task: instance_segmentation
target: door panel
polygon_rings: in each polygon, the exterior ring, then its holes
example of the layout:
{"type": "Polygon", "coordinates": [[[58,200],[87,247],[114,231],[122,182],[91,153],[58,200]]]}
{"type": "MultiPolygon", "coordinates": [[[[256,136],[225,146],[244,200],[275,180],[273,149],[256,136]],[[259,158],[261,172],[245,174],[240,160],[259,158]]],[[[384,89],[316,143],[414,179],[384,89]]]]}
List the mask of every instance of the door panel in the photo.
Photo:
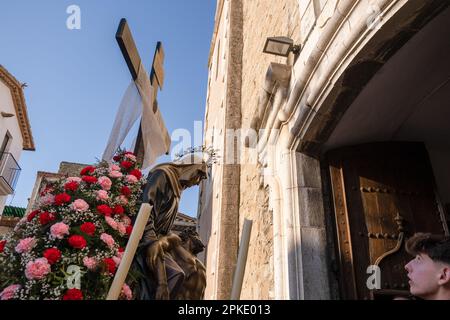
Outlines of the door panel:
{"type": "Polygon", "coordinates": [[[340,259],[340,283],[342,296],[347,299],[369,299],[388,292],[401,291],[408,292],[408,283],[404,266],[411,258],[404,251],[405,241],[416,232],[444,233],[448,230],[443,213],[438,204],[435,189],[435,185],[431,167],[425,147],[420,143],[398,142],[388,142],[386,143],[375,143],[333,150],[327,154],[330,167],[330,173],[335,215],[338,255],[340,259]],[[366,283],[371,274],[365,273],[370,265],[378,265],[381,270],[381,290],[368,290],[366,283]]]}

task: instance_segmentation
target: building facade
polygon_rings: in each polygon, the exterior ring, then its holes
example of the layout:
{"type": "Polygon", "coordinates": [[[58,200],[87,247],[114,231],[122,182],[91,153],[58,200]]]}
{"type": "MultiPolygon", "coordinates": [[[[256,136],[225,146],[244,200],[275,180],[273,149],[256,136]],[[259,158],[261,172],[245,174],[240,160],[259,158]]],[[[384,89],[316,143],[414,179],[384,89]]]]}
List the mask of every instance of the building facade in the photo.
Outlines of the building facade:
{"type": "Polygon", "coordinates": [[[25,214],[25,208],[9,206],[5,206],[3,212],[2,216],[0,218],[0,236],[2,236],[6,234],[12,230],[19,221],[25,214]]]}
{"type": "Polygon", "coordinates": [[[207,268],[206,299],[229,299],[244,218],[254,220],[240,299],[379,299],[408,290],[403,265],[408,258],[404,250],[405,240],[415,232],[423,231],[448,234],[448,208],[450,201],[450,179],[446,165],[450,160],[448,110],[450,65],[446,57],[450,51],[449,23],[450,15],[449,1],[363,0],[287,0],[280,1],[218,0],[209,64],[209,80],[205,119],[205,144],[220,150],[221,162],[213,166],[210,179],[201,185],[198,217],[200,234],[207,247],[203,258],[207,268]],[[288,37],[301,46],[301,51],[286,58],[262,53],[266,39],[275,36],[288,37]],[[382,282],[368,288],[369,267],[379,267],[382,282]]]}
{"type": "Polygon", "coordinates": [[[19,163],[20,157],[22,150],[34,151],[35,149],[33,138],[27,112],[27,107],[25,101],[22,84],[13,77],[4,67],[0,65],[0,162],[0,216],[2,213],[8,196],[13,194],[15,190],[15,186],[21,170],[19,163]]]}
{"type": "Polygon", "coordinates": [[[57,173],[40,171],[37,172],[36,177],[35,183],[33,187],[32,193],[28,201],[28,204],[26,210],[27,214],[34,210],[39,204],[40,193],[44,190],[47,184],[58,180],[65,177],[79,177],[82,169],[88,166],[87,164],[74,163],[70,162],[61,162],[59,169],[57,173]]]}

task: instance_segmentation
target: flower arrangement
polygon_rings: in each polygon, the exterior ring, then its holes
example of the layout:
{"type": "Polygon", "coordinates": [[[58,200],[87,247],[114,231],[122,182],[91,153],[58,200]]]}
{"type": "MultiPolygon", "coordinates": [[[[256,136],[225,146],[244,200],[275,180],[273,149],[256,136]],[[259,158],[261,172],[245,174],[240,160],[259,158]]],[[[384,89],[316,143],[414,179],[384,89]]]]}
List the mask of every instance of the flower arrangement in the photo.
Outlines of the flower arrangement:
{"type": "MultiPolygon", "coordinates": [[[[145,181],[138,167],[136,157],[133,153],[119,150],[112,164],[103,161],[94,166],[89,166],[80,171],[80,177],[67,177],[46,185],[42,191],[36,209],[20,220],[13,231],[0,240],[0,300],[19,299],[30,300],[41,299],[60,300],[105,299],[132,230],[132,219],[138,212],[142,190],[145,181]]],[[[132,299],[132,292],[129,280],[123,287],[121,299],[132,299]]]]}

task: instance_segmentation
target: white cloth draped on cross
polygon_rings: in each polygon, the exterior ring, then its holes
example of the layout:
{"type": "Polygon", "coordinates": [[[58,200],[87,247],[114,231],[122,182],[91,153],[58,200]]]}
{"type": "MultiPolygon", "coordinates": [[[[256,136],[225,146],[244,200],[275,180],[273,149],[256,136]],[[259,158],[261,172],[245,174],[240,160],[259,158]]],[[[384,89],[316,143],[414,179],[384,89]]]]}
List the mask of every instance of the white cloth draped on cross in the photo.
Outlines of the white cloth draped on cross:
{"type": "Polygon", "coordinates": [[[141,62],[139,69],[137,79],[129,85],[123,97],[117,113],[115,121],[110,135],[109,140],[102,157],[103,160],[110,161],[117,150],[123,142],[136,121],[141,114],[141,128],[144,151],[142,169],[146,169],[155,162],[158,156],[169,152],[171,140],[167,131],[160,113],[159,108],[155,112],[153,111],[154,93],[155,88],[151,84],[149,76],[141,62]]]}

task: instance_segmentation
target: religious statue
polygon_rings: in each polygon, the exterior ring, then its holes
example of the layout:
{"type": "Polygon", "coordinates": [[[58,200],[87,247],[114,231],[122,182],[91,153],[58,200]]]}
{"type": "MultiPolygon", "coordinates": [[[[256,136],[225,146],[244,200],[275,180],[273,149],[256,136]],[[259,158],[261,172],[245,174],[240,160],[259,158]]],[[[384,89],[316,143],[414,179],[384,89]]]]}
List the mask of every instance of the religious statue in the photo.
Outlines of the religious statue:
{"type": "Polygon", "coordinates": [[[202,262],[196,257],[197,254],[203,251],[205,247],[200,238],[197,232],[190,229],[187,229],[181,233],[180,236],[182,242],[181,246],[175,247],[175,252],[172,254],[176,260],[182,266],[186,276],[181,289],[178,294],[177,299],[182,300],[199,300],[203,299],[206,285],[206,269],[202,262]]]}
{"type": "Polygon", "coordinates": [[[143,194],[143,201],[151,204],[152,210],[137,251],[134,262],[133,269],[143,275],[139,281],[137,292],[137,299],[144,300],[177,299],[179,293],[183,286],[186,275],[182,267],[173,257],[170,251],[180,251],[174,246],[181,246],[181,242],[170,242],[166,239],[173,239],[178,236],[170,232],[178,212],[178,207],[182,191],[199,183],[207,177],[207,167],[205,161],[198,160],[193,163],[166,163],[158,165],[150,171],[143,194]]]}

